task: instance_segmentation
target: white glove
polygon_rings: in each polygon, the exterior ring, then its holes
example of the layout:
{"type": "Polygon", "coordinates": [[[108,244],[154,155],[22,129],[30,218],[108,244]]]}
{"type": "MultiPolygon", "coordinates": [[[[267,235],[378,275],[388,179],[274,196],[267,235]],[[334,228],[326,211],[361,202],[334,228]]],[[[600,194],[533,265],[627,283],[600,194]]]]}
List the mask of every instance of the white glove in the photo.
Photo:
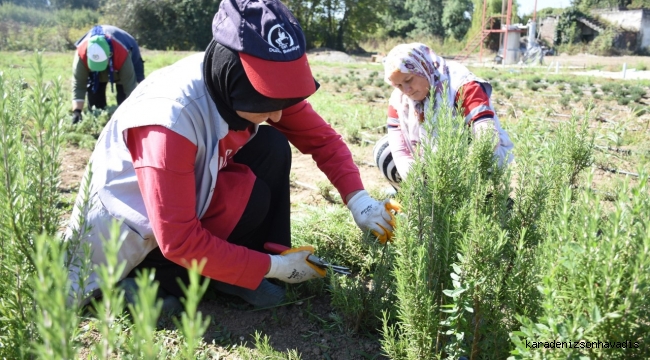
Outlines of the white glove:
{"type": "Polygon", "coordinates": [[[382,202],[376,200],[369,196],[366,190],[362,190],[353,196],[349,201],[347,206],[351,212],[356,223],[363,231],[371,230],[378,239],[380,243],[384,244],[387,240],[391,240],[393,235],[393,229],[395,225],[395,219],[392,211],[401,212],[401,206],[396,202],[388,198],[382,202]]]}
{"type": "Polygon", "coordinates": [[[484,136],[490,136],[490,141],[495,145],[495,149],[499,145],[498,141],[499,137],[499,134],[497,129],[493,118],[487,118],[485,119],[481,119],[472,123],[472,129],[474,135],[477,139],[484,136]]]}
{"type": "Polygon", "coordinates": [[[270,269],[264,278],[276,278],[284,282],[291,283],[298,283],[316,278],[321,278],[326,275],[326,271],[307,261],[307,257],[315,251],[312,246],[303,246],[301,247],[288,249],[279,255],[270,255],[271,261],[270,269]]]}

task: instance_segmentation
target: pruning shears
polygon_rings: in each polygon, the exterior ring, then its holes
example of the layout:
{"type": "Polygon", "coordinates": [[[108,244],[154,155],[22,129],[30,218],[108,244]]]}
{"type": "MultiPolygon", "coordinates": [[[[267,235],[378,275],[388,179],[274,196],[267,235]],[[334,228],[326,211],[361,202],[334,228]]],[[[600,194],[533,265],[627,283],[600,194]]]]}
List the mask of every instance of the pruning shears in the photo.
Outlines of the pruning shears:
{"type": "MultiPolygon", "coordinates": [[[[316,256],[311,254],[307,257],[307,261],[316,266],[323,269],[330,269],[335,272],[344,275],[351,275],[350,269],[346,267],[331,264],[316,256]]],[[[263,245],[266,250],[276,254],[280,254],[285,251],[290,249],[290,247],[275,243],[271,242],[267,242],[263,245]]]]}

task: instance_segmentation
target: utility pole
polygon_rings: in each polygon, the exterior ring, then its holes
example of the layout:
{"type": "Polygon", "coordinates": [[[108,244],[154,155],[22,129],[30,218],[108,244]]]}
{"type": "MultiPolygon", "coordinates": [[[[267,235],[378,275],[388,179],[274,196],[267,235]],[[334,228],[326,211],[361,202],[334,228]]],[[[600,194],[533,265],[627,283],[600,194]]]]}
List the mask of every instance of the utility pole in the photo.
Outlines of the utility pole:
{"type": "MultiPolygon", "coordinates": [[[[506,12],[506,4],[508,0],[502,0],[502,5],[500,21],[500,26],[502,30],[504,27],[504,20],[505,20],[503,16],[506,12]]],[[[498,55],[503,56],[505,62],[505,53],[506,49],[505,45],[503,41],[504,33],[502,32],[500,33],[499,34],[499,50],[503,44],[504,48],[504,54],[500,54],[498,55]]]]}

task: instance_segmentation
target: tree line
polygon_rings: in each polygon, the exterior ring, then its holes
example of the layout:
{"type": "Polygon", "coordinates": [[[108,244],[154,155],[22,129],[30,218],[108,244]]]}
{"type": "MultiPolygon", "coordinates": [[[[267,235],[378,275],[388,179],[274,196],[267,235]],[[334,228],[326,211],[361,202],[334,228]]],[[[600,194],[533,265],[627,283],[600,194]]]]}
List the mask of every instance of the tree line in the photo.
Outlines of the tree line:
{"type": "Polygon", "coordinates": [[[605,8],[614,9],[627,10],[645,8],[650,8],[650,0],[573,0],[572,5],[580,10],[587,11],[591,9],[607,9],[605,8]]]}
{"type": "MultiPolygon", "coordinates": [[[[483,0],[284,0],[285,4],[292,10],[305,31],[309,48],[322,47],[347,51],[359,49],[359,43],[369,37],[380,38],[414,38],[421,37],[462,40],[472,27],[473,20],[482,16],[483,0]]],[[[204,48],[211,38],[210,25],[221,0],[160,0],[156,1],[142,0],[0,0],[0,4],[11,4],[50,12],[81,9],[96,11],[103,22],[123,28],[136,37],[141,45],[151,49],[199,50],[204,48]]],[[[501,10],[501,0],[488,0],[491,8],[501,10]]]]}
{"type": "MultiPolygon", "coordinates": [[[[324,47],[344,51],[360,50],[359,43],[369,38],[379,39],[398,38],[404,39],[431,38],[446,40],[462,41],[482,30],[484,0],[283,0],[300,22],[306,35],[308,48],[324,47]]],[[[70,11],[83,10],[83,15],[73,25],[69,20],[58,21],[59,26],[79,29],[79,23],[85,19],[99,18],[101,22],[121,27],[136,37],[141,45],[150,49],[203,50],[212,36],[209,26],[221,0],[0,0],[0,4],[11,4],[40,11],[56,13],[66,10],[66,18],[70,18],[70,11]],[[88,17],[88,11],[94,11],[98,16],[88,17]]],[[[625,9],[650,8],[650,0],[572,0],[572,7],[576,9],[612,8],[625,9]]],[[[505,12],[505,0],[485,0],[485,19],[505,12]]],[[[511,22],[518,22],[516,1],[513,1],[512,17],[511,22]]],[[[492,26],[498,28],[502,20],[498,19],[492,26]]]]}

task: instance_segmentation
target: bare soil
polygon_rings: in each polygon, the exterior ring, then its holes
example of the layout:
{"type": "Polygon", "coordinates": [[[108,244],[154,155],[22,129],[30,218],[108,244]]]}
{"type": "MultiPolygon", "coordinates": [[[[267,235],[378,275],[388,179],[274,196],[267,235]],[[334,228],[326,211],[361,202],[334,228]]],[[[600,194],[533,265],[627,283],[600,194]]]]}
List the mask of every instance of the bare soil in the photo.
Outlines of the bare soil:
{"type": "MultiPolygon", "coordinates": [[[[239,343],[252,347],[255,331],[268,336],[271,344],[276,351],[286,352],[293,349],[299,352],[302,359],[383,359],[377,335],[367,334],[354,334],[343,328],[334,325],[332,309],[328,294],[276,308],[265,310],[256,310],[239,299],[232,297],[212,294],[204,299],[199,310],[213,319],[204,337],[207,344],[214,342],[216,346],[210,346],[211,350],[219,353],[222,359],[238,359],[237,355],[226,349],[230,344],[239,343]]],[[[317,167],[310,156],[301,154],[296,150],[293,157],[292,172],[295,176],[291,189],[291,204],[310,204],[314,205],[327,202],[319,193],[317,183],[328,180],[317,167]]],[[[73,199],[76,195],[81,178],[91,152],[91,150],[67,147],[63,156],[61,190],[73,199]]],[[[360,167],[364,182],[369,189],[383,184],[373,168],[366,165],[360,167]]],[[[171,321],[162,319],[161,324],[165,327],[173,328],[171,321]]]]}

